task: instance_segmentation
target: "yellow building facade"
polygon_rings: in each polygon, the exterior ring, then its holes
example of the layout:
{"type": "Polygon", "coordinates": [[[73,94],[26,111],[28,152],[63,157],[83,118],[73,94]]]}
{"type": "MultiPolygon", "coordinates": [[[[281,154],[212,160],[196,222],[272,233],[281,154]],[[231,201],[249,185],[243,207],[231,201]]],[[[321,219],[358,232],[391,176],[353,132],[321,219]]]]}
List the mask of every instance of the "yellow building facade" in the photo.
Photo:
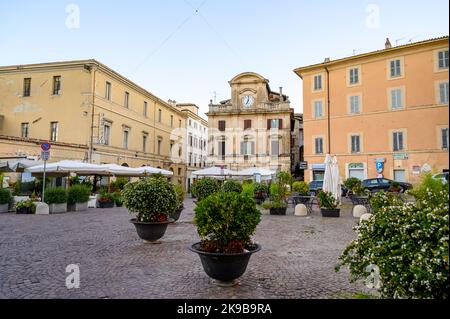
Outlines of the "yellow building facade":
{"type": "Polygon", "coordinates": [[[305,171],[305,180],[319,180],[323,178],[325,154],[337,155],[342,180],[352,176],[360,179],[382,177],[402,181],[417,182],[421,172],[427,171],[446,172],[449,166],[448,140],[449,132],[449,53],[448,36],[395,47],[387,40],[384,49],[377,51],[336,60],[326,59],[323,63],[297,68],[294,72],[303,79],[304,131],[304,156],[309,168],[305,171]]]}
{"type": "Polygon", "coordinates": [[[133,167],[148,165],[174,171],[173,180],[184,184],[186,168],[182,152],[185,133],[185,114],[177,107],[162,100],[96,60],[76,61],[0,67],[0,157],[25,156],[39,158],[41,152],[39,145],[44,141],[49,141],[52,145],[50,162],[66,159],[79,160],[95,163],[111,163],[133,167]]]}

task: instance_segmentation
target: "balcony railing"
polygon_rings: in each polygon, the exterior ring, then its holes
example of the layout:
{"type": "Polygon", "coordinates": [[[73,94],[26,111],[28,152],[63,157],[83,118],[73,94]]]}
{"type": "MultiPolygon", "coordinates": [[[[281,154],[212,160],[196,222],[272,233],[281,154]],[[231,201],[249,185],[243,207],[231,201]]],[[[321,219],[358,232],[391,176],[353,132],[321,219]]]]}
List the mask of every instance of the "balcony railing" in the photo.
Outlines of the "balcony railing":
{"type": "Polygon", "coordinates": [[[212,104],[209,105],[209,113],[218,113],[244,111],[283,111],[290,110],[290,102],[266,102],[250,108],[243,108],[239,109],[231,104],[220,104],[216,105],[212,104]]]}

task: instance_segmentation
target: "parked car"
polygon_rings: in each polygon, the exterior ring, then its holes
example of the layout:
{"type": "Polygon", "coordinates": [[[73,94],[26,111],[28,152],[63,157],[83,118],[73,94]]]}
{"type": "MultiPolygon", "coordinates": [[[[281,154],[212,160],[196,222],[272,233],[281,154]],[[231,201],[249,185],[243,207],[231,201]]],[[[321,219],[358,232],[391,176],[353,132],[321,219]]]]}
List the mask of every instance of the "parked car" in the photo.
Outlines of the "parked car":
{"type": "Polygon", "coordinates": [[[397,182],[389,179],[383,178],[373,178],[371,179],[367,179],[362,182],[363,187],[371,191],[371,192],[388,191],[394,182],[398,183],[400,188],[400,192],[402,193],[411,188],[412,188],[412,184],[404,182],[397,182]]]}
{"type": "Polygon", "coordinates": [[[322,190],[323,185],[323,181],[319,181],[317,180],[309,183],[309,190],[311,195],[314,196],[320,191],[322,190]]]}
{"type": "Polygon", "coordinates": [[[449,182],[449,172],[445,172],[443,173],[435,174],[431,177],[433,177],[433,179],[437,179],[442,181],[443,185],[444,184],[449,182]]]}

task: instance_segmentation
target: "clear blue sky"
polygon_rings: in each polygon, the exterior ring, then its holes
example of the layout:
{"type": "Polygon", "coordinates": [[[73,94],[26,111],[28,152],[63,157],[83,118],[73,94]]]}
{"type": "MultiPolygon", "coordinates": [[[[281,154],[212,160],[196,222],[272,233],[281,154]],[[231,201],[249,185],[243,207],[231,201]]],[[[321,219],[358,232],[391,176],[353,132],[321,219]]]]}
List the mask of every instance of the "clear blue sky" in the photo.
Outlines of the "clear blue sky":
{"type": "Polygon", "coordinates": [[[206,112],[209,101],[217,91],[217,101],[229,98],[230,92],[228,82],[234,75],[246,71],[254,71],[269,79],[273,91],[284,86],[284,92],[290,96],[292,106],[298,112],[302,112],[301,81],[292,71],[296,67],[322,62],[326,57],[337,58],[351,55],[383,48],[386,36],[390,38],[392,43],[405,44],[410,40],[417,41],[449,34],[448,0],[409,1],[405,0],[345,0],[341,1],[331,0],[314,1],[298,0],[172,0],[133,1],[103,0],[44,1],[24,0],[10,1],[2,0],[0,4],[0,65],[6,65],[95,58],[137,83],[164,100],[174,99],[178,102],[193,102],[200,106],[201,113],[206,112]],[[79,28],[68,28],[66,6],[72,3],[76,4],[80,10],[79,28]],[[197,14],[194,10],[202,4],[197,14]],[[379,19],[375,16],[379,8],[379,19]],[[377,5],[368,8],[369,3],[377,5]]]}

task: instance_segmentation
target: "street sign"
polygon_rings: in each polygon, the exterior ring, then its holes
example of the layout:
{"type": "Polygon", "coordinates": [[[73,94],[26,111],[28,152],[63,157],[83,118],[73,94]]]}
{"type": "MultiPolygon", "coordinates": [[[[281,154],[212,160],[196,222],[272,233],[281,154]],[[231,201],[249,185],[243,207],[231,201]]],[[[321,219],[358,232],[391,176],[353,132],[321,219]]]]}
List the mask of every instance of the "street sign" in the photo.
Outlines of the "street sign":
{"type": "Polygon", "coordinates": [[[394,153],[393,156],[394,160],[403,160],[408,159],[408,154],[406,153],[394,153]]]}
{"type": "Polygon", "coordinates": [[[41,149],[45,152],[49,151],[51,147],[51,144],[46,142],[41,144],[41,149]]]}
{"type": "Polygon", "coordinates": [[[384,163],[382,162],[377,162],[376,165],[376,170],[378,171],[382,171],[384,166],[384,163]]]}
{"type": "Polygon", "coordinates": [[[300,169],[304,169],[303,170],[308,168],[308,162],[304,161],[305,162],[300,162],[299,167],[300,169]]]}
{"type": "Polygon", "coordinates": [[[41,160],[46,161],[48,161],[50,156],[50,152],[48,151],[42,151],[41,154],[41,160]]]}

